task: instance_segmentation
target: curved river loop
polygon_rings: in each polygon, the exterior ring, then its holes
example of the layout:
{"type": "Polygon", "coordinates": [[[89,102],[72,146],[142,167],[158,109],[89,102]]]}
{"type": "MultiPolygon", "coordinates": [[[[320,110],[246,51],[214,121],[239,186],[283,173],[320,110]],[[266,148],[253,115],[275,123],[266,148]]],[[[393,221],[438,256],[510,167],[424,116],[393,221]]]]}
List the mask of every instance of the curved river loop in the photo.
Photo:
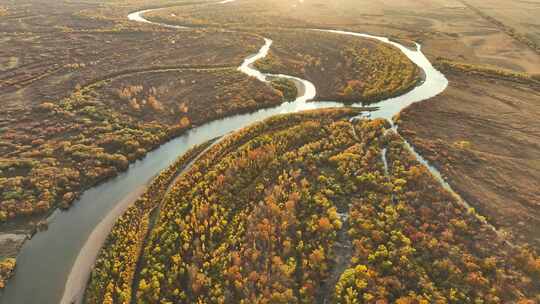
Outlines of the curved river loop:
{"type": "MultiPolygon", "coordinates": [[[[56,210],[48,220],[49,224],[48,230],[37,234],[25,243],[17,259],[17,266],[15,275],[8,283],[5,290],[0,293],[0,304],[33,304],[80,303],[96,257],[116,219],[140,196],[151,179],[191,148],[215,138],[275,115],[313,109],[344,106],[342,103],[330,101],[308,102],[316,97],[316,87],[311,82],[293,76],[266,74],[255,69],[253,65],[256,61],[267,56],[273,41],[265,37],[264,44],[257,53],[245,59],[238,70],[261,81],[266,82],[277,77],[293,80],[299,87],[300,95],[294,101],[282,103],[281,105],[247,114],[236,115],[206,123],[191,130],[148,153],[146,157],[130,165],[127,171],[96,187],[85,191],[77,203],[67,211],[56,210]]],[[[420,45],[416,44],[416,49],[412,50],[387,38],[346,31],[321,29],[305,29],[363,38],[374,39],[397,48],[413,62],[424,71],[425,79],[421,84],[403,95],[381,101],[369,105],[376,108],[370,112],[370,118],[382,118],[392,122],[392,117],[411,104],[431,98],[443,92],[449,84],[443,74],[436,70],[422,52],[420,45]]],[[[176,29],[190,29],[187,27],[152,22],[144,18],[144,14],[159,9],[149,9],[128,14],[128,20],[176,29]]],[[[457,198],[464,206],[469,207],[450,187],[435,168],[429,165],[407,142],[406,144],[421,162],[425,164],[439,182],[457,198]]],[[[224,5],[236,0],[226,0],[216,3],[224,5]]]]}

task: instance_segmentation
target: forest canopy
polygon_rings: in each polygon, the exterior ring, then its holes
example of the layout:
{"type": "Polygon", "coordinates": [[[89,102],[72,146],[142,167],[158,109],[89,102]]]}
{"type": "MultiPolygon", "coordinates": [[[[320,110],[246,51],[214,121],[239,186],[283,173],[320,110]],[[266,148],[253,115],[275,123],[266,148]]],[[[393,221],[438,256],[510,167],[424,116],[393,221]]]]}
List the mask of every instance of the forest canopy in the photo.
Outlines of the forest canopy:
{"type": "MultiPolygon", "coordinates": [[[[497,303],[535,303],[540,276],[540,261],[532,250],[510,245],[498,236],[475,211],[464,206],[435,179],[424,166],[418,163],[400,136],[383,120],[349,120],[360,112],[356,109],[344,108],[277,116],[244,129],[222,139],[208,149],[168,187],[153,188],[144,196],[152,202],[153,212],[127,212],[116,225],[100,255],[86,294],[86,303],[128,303],[133,299],[139,303],[310,303],[327,301],[333,303],[497,303]]],[[[172,171],[178,165],[163,173],[165,177],[172,171]]]]}

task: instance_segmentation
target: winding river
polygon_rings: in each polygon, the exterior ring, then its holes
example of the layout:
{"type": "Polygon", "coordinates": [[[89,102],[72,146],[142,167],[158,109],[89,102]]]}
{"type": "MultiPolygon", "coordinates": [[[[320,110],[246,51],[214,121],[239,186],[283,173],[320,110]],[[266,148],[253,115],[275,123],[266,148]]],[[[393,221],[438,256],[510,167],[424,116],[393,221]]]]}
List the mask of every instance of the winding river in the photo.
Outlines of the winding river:
{"type": "MultiPolygon", "coordinates": [[[[94,260],[114,222],[140,194],[151,179],[173,162],[178,157],[194,146],[277,114],[297,112],[304,110],[342,106],[341,103],[329,101],[315,102],[307,102],[316,97],[316,88],[312,83],[306,80],[286,75],[277,75],[265,74],[253,68],[253,63],[267,55],[273,42],[265,37],[264,44],[258,53],[247,58],[238,69],[242,72],[265,82],[272,77],[292,78],[300,87],[301,96],[291,102],[287,102],[273,108],[260,110],[249,114],[237,115],[210,122],[192,129],[181,136],[163,145],[151,152],[143,159],[131,164],[126,172],[104,183],[85,192],[74,206],[67,211],[57,211],[50,217],[48,230],[37,234],[30,240],[25,243],[17,259],[16,273],[0,296],[0,304],[40,304],[74,303],[78,302],[85,287],[94,260]]],[[[400,96],[384,100],[371,105],[378,108],[371,113],[371,118],[384,118],[390,121],[394,115],[413,103],[428,99],[444,91],[448,84],[447,78],[435,69],[421,51],[420,44],[414,51],[387,38],[358,33],[334,30],[310,29],[314,31],[321,31],[355,37],[373,39],[397,47],[412,61],[424,71],[425,81],[409,92],[400,96]]],[[[184,30],[187,27],[156,23],[143,18],[145,13],[153,10],[145,10],[129,14],[129,20],[184,30]]],[[[235,0],[226,0],[218,3],[224,4],[235,0]]],[[[431,167],[432,172],[437,173],[435,169],[431,167]]]]}

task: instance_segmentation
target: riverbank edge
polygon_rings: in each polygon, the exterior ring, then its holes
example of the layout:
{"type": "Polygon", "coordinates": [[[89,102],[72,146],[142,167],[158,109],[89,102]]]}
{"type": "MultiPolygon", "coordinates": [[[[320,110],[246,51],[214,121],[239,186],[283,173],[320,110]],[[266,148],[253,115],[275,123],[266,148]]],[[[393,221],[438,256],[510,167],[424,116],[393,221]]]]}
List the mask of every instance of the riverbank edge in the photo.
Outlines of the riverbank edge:
{"type": "Polygon", "coordinates": [[[79,266],[77,262],[85,250],[84,246],[68,277],[68,279],[61,303],[82,303],[91,295],[86,292],[90,290],[90,285],[93,277],[97,275],[94,270],[81,281],[75,282],[69,279],[77,275],[78,271],[88,270],[88,267],[94,267],[99,260],[105,258],[108,252],[114,250],[114,246],[118,240],[113,238],[113,233],[116,229],[120,229],[120,218],[127,218],[132,221],[139,221],[138,229],[135,234],[138,238],[134,242],[134,247],[132,252],[136,252],[136,255],[131,257],[130,261],[125,261],[122,266],[127,266],[124,273],[128,275],[125,278],[127,282],[132,282],[139,257],[142,252],[144,242],[150,226],[149,223],[150,217],[159,206],[169,189],[171,184],[187,169],[192,162],[218,139],[213,139],[204,143],[194,147],[180,157],[172,164],[168,168],[164,170],[149,183],[148,187],[141,192],[137,199],[132,201],[129,207],[121,215],[117,214],[114,218],[114,225],[110,231],[105,233],[106,239],[102,244],[94,244],[99,250],[93,249],[99,252],[90,265],[87,262],[79,266]]]}

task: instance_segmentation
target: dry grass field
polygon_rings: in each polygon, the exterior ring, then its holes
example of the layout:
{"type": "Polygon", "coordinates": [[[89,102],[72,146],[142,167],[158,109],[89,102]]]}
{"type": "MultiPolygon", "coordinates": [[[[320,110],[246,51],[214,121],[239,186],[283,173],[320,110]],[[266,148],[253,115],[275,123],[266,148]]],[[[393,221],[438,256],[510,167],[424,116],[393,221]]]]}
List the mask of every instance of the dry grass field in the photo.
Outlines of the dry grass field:
{"type": "Polygon", "coordinates": [[[525,243],[531,243],[540,249],[540,147],[540,126],[537,121],[540,116],[540,84],[528,85],[505,80],[474,76],[464,77],[462,73],[448,74],[452,84],[447,91],[429,101],[411,106],[400,115],[399,122],[400,130],[415,147],[444,173],[451,185],[484,215],[497,226],[508,232],[514,240],[525,243]]]}

